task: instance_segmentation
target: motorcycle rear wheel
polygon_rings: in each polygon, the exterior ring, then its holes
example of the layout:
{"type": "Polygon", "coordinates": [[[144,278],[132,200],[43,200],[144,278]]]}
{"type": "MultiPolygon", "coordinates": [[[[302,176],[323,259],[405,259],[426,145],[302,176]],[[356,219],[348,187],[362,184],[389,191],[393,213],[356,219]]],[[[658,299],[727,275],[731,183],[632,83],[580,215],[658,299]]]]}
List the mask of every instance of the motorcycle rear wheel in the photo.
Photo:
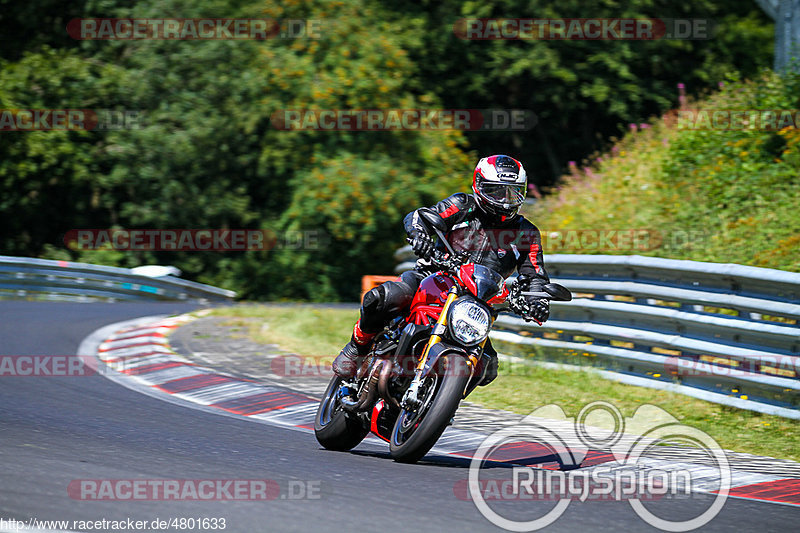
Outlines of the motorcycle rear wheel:
{"type": "Polygon", "coordinates": [[[338,376],[333,376],[319,405],[315,418],[315,435],[319,443],[326,449],[338,451],[347,451],[359,444],[367,436],[368,431],[363,422],[354,414],[344,411],[337,397],[338,391],[342,382],[342,378],[338,376]]]}

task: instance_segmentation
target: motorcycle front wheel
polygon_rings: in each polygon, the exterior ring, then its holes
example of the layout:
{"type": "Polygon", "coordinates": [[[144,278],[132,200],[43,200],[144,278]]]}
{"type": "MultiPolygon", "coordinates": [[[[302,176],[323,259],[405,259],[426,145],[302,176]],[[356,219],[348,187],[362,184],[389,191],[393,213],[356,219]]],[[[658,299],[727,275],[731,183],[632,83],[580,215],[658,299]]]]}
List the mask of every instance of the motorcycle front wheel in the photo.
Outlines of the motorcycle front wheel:
{"type": "Polygon", "coordinates": [[[315,435],[319,443],[326,449],[338,451],[347,451],[359,444],[367,436],[368,430],[355,414],[344,411],[338,397],[338,392],[342,382],[342,378],[338,376],[333,376],[319,405],[315,419],[315,435]]]}
{"type": "Polygon", "coordinates": [[[393,429],[390,444],[391,455],[398,462],[413,463],[419,460],[431,449],[447,427],[458,407],[467,384],[471,376],[463,356],[451,353],[442,356],[439,360],[442,364],[439,370],[431,373],[424,381],[419,394],[422,400],[420,407],[414,411],[403,409],[398,417],[393,429]]]}

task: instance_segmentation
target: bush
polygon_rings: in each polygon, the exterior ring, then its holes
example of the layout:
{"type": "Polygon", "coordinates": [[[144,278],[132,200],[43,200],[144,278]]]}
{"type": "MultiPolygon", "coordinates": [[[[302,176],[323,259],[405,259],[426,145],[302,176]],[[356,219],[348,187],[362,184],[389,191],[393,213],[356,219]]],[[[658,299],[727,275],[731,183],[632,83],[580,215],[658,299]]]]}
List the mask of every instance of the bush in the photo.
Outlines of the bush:
{"type": "MultiPolygon", "coordinates": [[[[800,213],[800,130],[790,127],[774,130],[687,130],[670,114],[643,130],[631,132],[616,144],[610,153],[593,160],[583,169],[563,178],[555,193],[538,204],[531,213],[544,232],[569,229],[646,229],[658,231],[664,240],[652,250],[619,249],[609,253],[637,253],[672,258],[733,263],[800,271],[800,213]]],[[[800,106],[800,75],[781,78],[769,72],[753,81],[730,80],[721,91],[687,106],[693,109],[704,110],[724,109],[797,110],[800,106]]],[[[578,247],[553,249],[544,248],[547,252],[594,253],[589,248],[578,247]]]]}

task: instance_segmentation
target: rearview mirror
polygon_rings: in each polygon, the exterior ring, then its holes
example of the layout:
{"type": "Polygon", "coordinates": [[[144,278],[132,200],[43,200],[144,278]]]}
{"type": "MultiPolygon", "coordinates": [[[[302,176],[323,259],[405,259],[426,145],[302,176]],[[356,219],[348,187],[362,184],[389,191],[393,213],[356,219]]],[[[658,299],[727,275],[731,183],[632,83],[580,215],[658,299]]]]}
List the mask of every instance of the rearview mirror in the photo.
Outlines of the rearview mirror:
{"type": "Polygon", "coordinates": [[[572,301],[572,295],[570,291],[565,287],[559,284],[555,283],[548,283],[543,286],[543,290],[551,296],[552,300],[559,301],[572,301]]]}
{"type": "Polygon", "coordinates": [[[423,220],[429,228],[433,229],[438,230],[443,233],[447,231],[447,227],[442,218],[435,214],[427,208],[422,208],[418,210],[419,215],[423,220]]]}

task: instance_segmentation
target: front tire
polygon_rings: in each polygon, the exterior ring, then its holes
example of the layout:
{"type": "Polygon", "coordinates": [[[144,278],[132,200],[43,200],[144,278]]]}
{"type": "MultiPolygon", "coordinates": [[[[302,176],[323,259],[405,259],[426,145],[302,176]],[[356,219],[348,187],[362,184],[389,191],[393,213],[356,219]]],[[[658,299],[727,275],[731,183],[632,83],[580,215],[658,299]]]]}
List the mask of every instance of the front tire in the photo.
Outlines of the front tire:
{"type": "Polygon", "coordinates": [[[423,404],[417,412],[411,412],[403,409],[398,417],[393,430],[390,442],[390,453],[397,462],[410,463],[417,462],[432,448],[446,428],[458,407],[470,377],[465,357],[452,353],[441,356],[440,360],[445,370],[438,372],[434,371],[426,380],[427,389],[424,398],[423,404]]]}
{"type": "Polygon", "coordinates": [[[337,394],[343,379],[338,376],[333,376],[319,405],[315,418],[315,435],[319,443],[326,449],[337,451],[347,451],[359,444],[367,436],[368,430],[357,416],[343,410],[337,394]]]}

